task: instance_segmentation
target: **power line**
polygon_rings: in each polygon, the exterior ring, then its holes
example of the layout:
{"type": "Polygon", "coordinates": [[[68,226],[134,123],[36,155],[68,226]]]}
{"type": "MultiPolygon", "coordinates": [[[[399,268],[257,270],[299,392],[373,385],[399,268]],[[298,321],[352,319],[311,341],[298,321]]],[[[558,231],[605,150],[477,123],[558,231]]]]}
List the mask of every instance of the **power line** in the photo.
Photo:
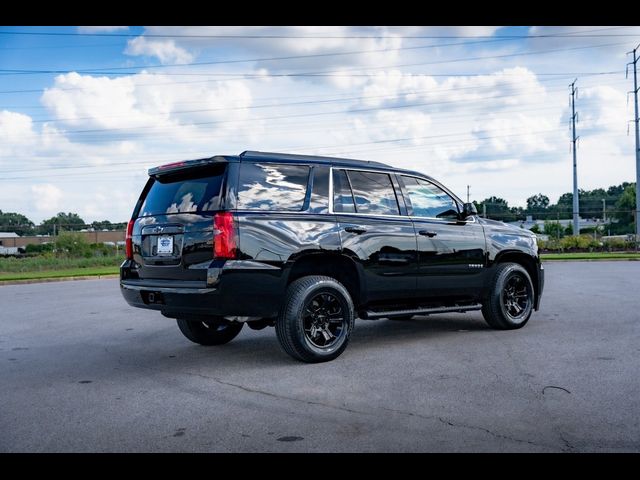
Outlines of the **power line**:
{"type": "MultiPolygon", "coordinates": [[[[290,60],[352,55],[367,53],[374,53],[396,51],[414,50],[466,45],[492,43],[508,40],[509,39],[495,39],[473,42],[462,42],[401,47],[340,52],[311,54],[256,58],[228,60],[222,60],[202,62],[191,62],[175,64],[132,65],[124,67],[104,67],[89,69],[69,69],[72,71],[80,73],[107,70],[124,70],[154,68],[169,68],[179,66],[197,66],[227,64],[260,62],[290,60]]],[[[1,71],[16,71],[11,69],[0,70],[1,71]]],[[[37,71],[31,70],[34,72],[44,72],[41,70],[37,71]]]]}
{"type": "MultiPolygon", "coordinates": [[[[172,114],[195,113],[238,110],[243,110],[292,106],[309,105],[346,102],[360,100],[401,97],[406,95],[425,94],[431,94],[436,95],[442,93],[466,90],[482,90],[493,89],[505,86],[516,88],[516,85],[510,82],[503,82],[485,86],[479,86],[475,85],[471,86],[450,88],[443,89],[439,88],[424,90],[411,90],[396,92],[392,94],[335,98],[320,100],[315,100],[284,103],[278,103],[232,107],[224,107],[208,109],[178,110],[174,110],[166,113],[172,114]]],[[[32,120],[32,123],[71,121],[105,118],[127,117],[131,114],[123,114],[121,115],[105,115],[86,117],[39,119],[32,120]]],[[[554,78],[552,79],[542,79],[538,82],[553,81],[559,80],[554,78]]],[[[548,89],[547,92],[556,90],[548,89]]],[[[514,94],[515,97],[521,94],[514,94]]],[[[202,103],[202,101],[197,101],[197,103],[202,103]]]]}
{"type": "MultiPolygon", "coordinates": [[[[573,77],[577,75],[581,77],[615,75],[622,73],[622,71],[607,71],[603,72],[531,72],[538,76],[562,76],[573,77]]],[[[224,81],[241,80],[246,78],[232,78],[228,79],[213,79],[190,81],[181,81],[145,84],[135,84],[136,88],[169,85],[193,84],[208,83],[215,83],[224,81]]],[[[431,73],[427,74],[421,73],[419,74],[431,77],[450,77],[454,78],[467,77],[478,77],[495,75],[495,73],[477,73],[431,73]]],[[[43,87],[36,89],[26,89],[0,90],[0,94],[33,93],[38,93],[43,91],[43,87]]],[[[67,88],[55,87],[59,90],[66,91],[83,90],[83,87],[75,87],[67,88]]],[[[500,73],[501,76],[519,76],[519,74],[500,73]]],[[[372,75],[366,74],[344,76],[360,76],[369,77],[372,75]]],[[[258,73],[253,78],[257,79],[262,78],[258,73]]],[[[316,75],[314,76],[322,77],[322,75],[316,75]]],[[[165,72],[160,75],[166,75],[165,72]]]]}
{"type": "MultiPolygon", "coordinates": [[[[492,38],[517,39],[540,38],[554,38],[611,37],[622,37],[635,36],[638,34],[599,34],[575,32],[555,34],[524,35],[520,34],[504,35],[401,35],[390,33],[375,35],[303,35],[245,34],[241,35],[203,34],[161,34],[145,33],[141,34],[127,33],[111,33],[63,32],[39,32],[17,31],[0,31],[0,35],[50,36],[95,37],[121,37],[128,38],[144,36],[150,38],[199,38],[222,39],[370,39],[393,38],[420,39],[456,39],[465,38],[469,39],[492,38]]],[[[619,29],[632,27],[613,27],[619,29]]],[[[610,29],[600,29],[594,31],[608,30],[610,29]]]]}
{"type": "MultiPolygon", "coordinates": [[[[162,75],[183,76],[242,76],[238,78],[293,77],[338,76],[358,76],[358,74],[345,74],[344,71],[371,70],[376,70],[388,68],[395,68],[456,63],[473,61],[536,55],[599,48],[605,47],[627,45],[628,42],[613,43],[563,48],[529,52],[473,57],[466,57],[450,60],[444,60],[403,64],[387,65],[370,67],[362,66],[325,71],[296,73],[283,73],[279,74],[265,73],[188,73],[166,72],[162,75]]],[[[43,70],[0,69],[0,75],[61,74],[66,74],[78,71],[73,69],[55,70],[41,69],[43,70]]],[[[83,73],[107,75],[129,75],[137,72],[103,71],[107,69],[83,69],[83,73]]],[[[195,64],[185,63],[180,66],[190,66],[195,64]]],[[[154,66],[136,68],[155,68],[154,66]]]]}
{"type": "MultiPolygon", "coordinates": [[[[342,145],[312,146],[280,147],[277,149],[285,151],[292,151],[319,150],[329,148],[358,146],[361,145],[372,145],[397,142],[461,136],[474,134],[474,132],[466,131],[457,133],[423,136],[421,137],[408,137],[388,139],[358,143],[351,143],[342,145]]],[[[430,147],[443,145],[449,143],[453,143],[457,146],[469,142],[475,142],[489,139],[515,137],[547,133],[558,132],[557,128],[537,131],[528,131],[520,133],[478,136],[465,141],[453,140],[427,144],[404,146],[391,146],[395,149],[403,148],[420,148],[424,149],[430,147]]],[[[14,173],[21,172],[66,169],[84,168],[111,167],[115,165],[147,165],[152,162],[147,161],[132,161],[128,162],[118,162],[101,165],[94,165],[88,164],[71,166],[43,167],[32,170],[20,170],[2,171],[1,173],[14,173]]],[[[38,178],[38,176],[24,176],[20,177],[6,177],[3,179],[19,179],[38,178]]],[[[472,158],[489,158],[498,159],[496,154],[488,156],[475,156],[472,158]]],[[[92,174],[101,175],[106,172],[89,172],[86,174],[92,174]]],[[[546,156],[551,155],[551,151],[537,156],[546,156]]],[[[195,152],[184,152],[193,156],[197,156],[195,152]]],[[[210,156],[210,153],[200,155],[200,157],[210,156]]],[[[114,171],[122,173],[122,169],[114,171]]],[[[359,151],[357,150],[348,153],[354,153],[359,151]]],[[[153,154],[150,154],[151,157],[157,157],[153,154]]],[[[71,175],[79,175],[81,174],[75,173],[71,175]]],[[[59,175],[47,175],[50,176],[61,176],[59,175]]],[[[366,149],[361,151],[372,151],[366,149]]],[[[175,153],[174,157],[179,154],[175,153]]]]}
{"type": "MultiPolygon", "coordinates": [[[[323,112],[313,112],[265,117],[250,118],[234,120],[218,120],[198,122],[193,122],[187,125],[180,125],[191,127],[205,125],[211,125],[231,123],[237,123],[241,121],[250,121],[254,122],[264,120],[270,120],[286,118],[294,118],[309,117],[333,115],[345,113],[359,113],[383,110],[392,110],[428,106],[454,104],[459,103],[459,100],[448,100],[450,101],[430,102],[424,102],[396,105],[390,105],[383,108],[377,107],[364,108],[323,112]]],[[[75,134],[113,132],[127,131],[127,132],[143,130],[172,129],[177,127],[177,125],[170,125],[168,126],[150,126],[130,127],[108,128],[73,130],[62,132],[51,132],[48,134],[64,135],[75,134]]],[[[481,102],[486,100],[490,100],[513,97],[514,95],[503,94],[477,98],[468,102],[481,102]]],[[[535,93],[521,94],[515,96],[535,95],[535,93]]]]}

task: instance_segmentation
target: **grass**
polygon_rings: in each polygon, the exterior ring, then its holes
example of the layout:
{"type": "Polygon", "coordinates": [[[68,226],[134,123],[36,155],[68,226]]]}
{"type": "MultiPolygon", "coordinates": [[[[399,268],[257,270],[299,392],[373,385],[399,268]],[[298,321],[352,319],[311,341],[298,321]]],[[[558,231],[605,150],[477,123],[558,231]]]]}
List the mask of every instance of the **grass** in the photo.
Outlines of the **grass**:
{"type": "Polygon", "coordinates": [[[76,258],[48,256],[41,255],[39,256],[20,258],[15,258],[11,257],[5,258],[0,258],[0,274],[7,273],[13,273],[36,272],[48,270],[61,270],[78,269],[98,267],[108,267],[119,266],[124,259],[124,256],[117,255],[101,256],[94,256],[87,258],[76,258]]]}
{"type": "Polygon", "coordinates": [[[42,256],[22,258],[0,258],[0,281],[53,278],[80,276],[89,276],[115,274],[119,272],[119,266],[125,258],[119,255],[111,255],[109,256],[98,256],[86,258],[70,258],[50,256],[42,256]]]}
{"type": "MultiPolygon", "coordinates": [[[[119,273],[119,266],[123,260],[122,256],[112,255],[108,256],[99,256],[87,258],[69,258],[49,256],[42,256],[22,258],[0,258],[0,282],[18,280],[55,278],[81,276],[91,276],[115,274],[119,273]]],[[[545,253],[541,255],[543,261],[554,260],[640,260],[640,254],[629,252],[600,252],[586,253],[579,252],[575,253],[545,253]]]]}
{"type": "Polygon", "coordinates": [[[615,259],[623,260],[640,260],[640,254],[627,252],[591,252],[593,253],[585,252],[578,252],[576,253],[547,253],[541,254],[542,260],[609,260],[615,259]]]}
{"type": "Polygon", "coordinates": [[[95,267],[53,270],[48,270],[27,272],[11,273],[0,273],[0,283],[4,281],[54,278],[83,276],[93,276],[115,274],[119,272],[119,266],[108,266],[106,267],[95,267]]]}

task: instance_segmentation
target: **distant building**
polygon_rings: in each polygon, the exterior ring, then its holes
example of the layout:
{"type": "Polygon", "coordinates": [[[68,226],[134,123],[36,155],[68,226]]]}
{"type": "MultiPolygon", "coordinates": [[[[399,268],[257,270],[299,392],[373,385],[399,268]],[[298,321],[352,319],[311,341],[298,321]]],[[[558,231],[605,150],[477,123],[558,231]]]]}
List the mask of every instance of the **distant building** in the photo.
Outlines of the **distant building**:
{"type": "Polygon", "coordinates": [[[0,246],[4,246],[6,244],[6,240],[3,243],[3,239],[11,239],[19,238],[19,234],[18,236],[15,232],[0,232],[0,246]]]}
{"type": "MultiPolygon", "coordinates": [[[[545,220],[538,219],[534,221],[532,215],[527,215],[525,221],[521,220],[512,222],[507,222],[511,225],[523,228],[530,230],[534,225],[538,226],[539,231],[544,231],[544,226],[545,220]]],[[[579,217],[579,228],[581,229],[594,227],[603,225],[603,222],[599,219],[587,219],[579,217]]],[[[559,222],[562,227],[565,228],[572,225],[572,219],[563,219],[557,220],[552,218],[547,220],[555,223],[559,222]]]]}

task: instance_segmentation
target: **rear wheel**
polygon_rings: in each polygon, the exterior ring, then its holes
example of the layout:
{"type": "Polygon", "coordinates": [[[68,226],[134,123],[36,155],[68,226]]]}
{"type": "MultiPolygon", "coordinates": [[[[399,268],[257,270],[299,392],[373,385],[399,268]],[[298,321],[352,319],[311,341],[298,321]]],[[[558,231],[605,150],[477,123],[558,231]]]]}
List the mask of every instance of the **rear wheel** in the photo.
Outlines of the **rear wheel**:
{"type": "Polygon", "coordinates": [[[353,303],[346,288],[335,279],[323,276],[306,276],[292,282],[288,287],[284,304],[276,323],[276,331],[280,344],[284,351],[295,359],[310,363],[315,363],[333,360],[341,354],[347,346],[354,323],[355,316],[353,303]]]}
{"type": "Polygon", "coordinates": [[[243,327],[243,323],[229,321],[219,317],[214,317],[204,320],[199,320],[184,318],[178,318],[177,323],[180,330],[184,335],[188,339],[195,343],[208,346],[225,344],[229,342],[239,334],[243,327]]]}
{"type": "Polygon", "coordinates": [[[498,264],[493,278],[492,278],[488,297],[483,304],[482,312],[486,321],[492,328],[505,330],[521,328],[527,323],[533,311],[534,295],[533,284],[527,271],[521,265],[514,263],[498,264]]]}

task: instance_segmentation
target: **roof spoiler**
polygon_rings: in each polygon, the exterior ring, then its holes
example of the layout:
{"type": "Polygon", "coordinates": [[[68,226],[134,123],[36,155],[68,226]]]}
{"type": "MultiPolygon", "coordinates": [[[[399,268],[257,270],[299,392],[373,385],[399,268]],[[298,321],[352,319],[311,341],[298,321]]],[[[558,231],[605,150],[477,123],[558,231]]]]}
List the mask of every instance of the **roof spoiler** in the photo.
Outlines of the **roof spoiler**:
{"type": "Polygon", "coordinates": [[[228,162],[226,158],[222,156],[214,156],[214,157],[192,160],[179,161],[151,168],[148,171],[149,176],[157,177],[163,175],[193,168],[216,164],[224,163],[228,162]]]}

